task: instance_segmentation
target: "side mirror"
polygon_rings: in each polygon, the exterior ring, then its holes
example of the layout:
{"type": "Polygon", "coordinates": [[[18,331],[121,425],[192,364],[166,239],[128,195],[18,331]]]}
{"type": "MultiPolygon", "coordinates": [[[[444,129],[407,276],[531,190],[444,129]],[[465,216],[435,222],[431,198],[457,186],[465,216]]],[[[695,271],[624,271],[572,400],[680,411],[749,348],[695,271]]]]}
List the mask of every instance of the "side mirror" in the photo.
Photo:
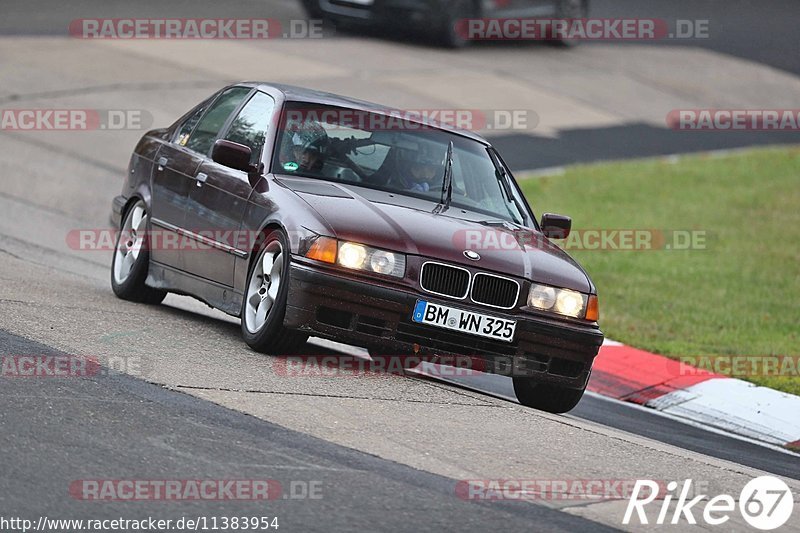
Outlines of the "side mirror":
{"type": "Polygon", "coordinates": [[[212,160],[222,165],[238,170],[246,172],[250,172],[254,170],[254,166],[250,164],[252,152],[249,147],[235,142],[220,139],[215,142],[212,151],[212,160]]]}
{"type": "Polygon", "coordinates": [[[542,215],[540,224],[541,230],[544,235],[549,238],[560,239],[566,238],[570,234],[571,226],[571,218],[567,216],[563,215],[548,213],[542,215]]]}

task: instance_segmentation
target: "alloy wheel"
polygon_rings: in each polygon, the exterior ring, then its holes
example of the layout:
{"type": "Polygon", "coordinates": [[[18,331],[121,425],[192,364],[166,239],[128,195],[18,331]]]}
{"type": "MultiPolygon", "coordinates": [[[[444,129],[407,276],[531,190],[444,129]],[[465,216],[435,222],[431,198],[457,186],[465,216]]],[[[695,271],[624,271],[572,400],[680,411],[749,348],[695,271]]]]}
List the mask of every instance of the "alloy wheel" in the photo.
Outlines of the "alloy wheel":
{"type": "Polygon", "coordinates": [[[249,332],[256,333],[262,329],[270,312],[274,307],[282,281],[284,256],[284,251],[280,241],[274,240],[267,245],[254,265],[248,285],[245,309],[245,324],[249,332]]]}

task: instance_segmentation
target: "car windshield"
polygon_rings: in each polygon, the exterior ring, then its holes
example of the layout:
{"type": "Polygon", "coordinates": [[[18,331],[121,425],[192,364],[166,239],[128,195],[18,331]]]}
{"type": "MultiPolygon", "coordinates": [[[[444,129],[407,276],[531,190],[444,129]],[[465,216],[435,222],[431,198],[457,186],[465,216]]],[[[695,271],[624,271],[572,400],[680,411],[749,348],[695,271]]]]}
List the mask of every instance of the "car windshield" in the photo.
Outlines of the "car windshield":
{"type": "Polygon", "coordinates": [[[398,115],[388,115],[337,107],[300,103],[288,103],[285,107],[272,166],[272,173],[303,176],[356,185],[430,200],[444,207],[460,208],[478,212],[491,218],[523,224],[525,220],[523,203],[520,196],[500,162],[493,159],[485,145],[472,139],[404,119],[398,115]],[[451,171],[446,173],[449,149],[452,142],[451,171]],[[452,189],[448,195],[448,182],[452,189]]]}

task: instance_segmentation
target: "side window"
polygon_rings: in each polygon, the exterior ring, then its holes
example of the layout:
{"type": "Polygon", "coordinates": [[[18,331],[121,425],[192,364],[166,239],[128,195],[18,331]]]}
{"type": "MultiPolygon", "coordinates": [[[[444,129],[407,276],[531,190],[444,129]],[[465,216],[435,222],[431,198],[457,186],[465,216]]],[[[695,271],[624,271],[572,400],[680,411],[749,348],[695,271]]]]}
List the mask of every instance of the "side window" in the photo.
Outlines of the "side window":
{"type": "Polygon", "coordinates": [[[196,108],[186,120],[180,126],[174,136],[174,142],[182,146],[186,145],[191,133],[203,114],[214,99],[212,97],[196,108]]]}
{"type": "Polygon", "coordinates": [[[258,91],[242,109],[231,125],[224,139],[248,146],[252,149],[251,164],[258,164],[261,152],[265,142],[266,134],[275,106],[274,100],[269,96],[258,91]]]}
{"type": "Polygon", "coordinates": [[[242,87],[232,87],[221,94],[199,121],[185,144],[190,149],[202,154],[207,154],[219,132],[228,118],[250,91],[250,88],[242,87]]]}

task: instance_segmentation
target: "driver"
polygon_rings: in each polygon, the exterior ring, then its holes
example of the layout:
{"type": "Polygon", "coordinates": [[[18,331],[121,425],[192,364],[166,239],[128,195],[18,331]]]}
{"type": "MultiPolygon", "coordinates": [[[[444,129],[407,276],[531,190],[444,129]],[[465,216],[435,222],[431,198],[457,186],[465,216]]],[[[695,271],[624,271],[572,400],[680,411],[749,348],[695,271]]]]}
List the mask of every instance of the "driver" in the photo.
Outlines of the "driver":
{"type": "Polygon", "coordinates": [[[283,169],[292,172],[306,172],[319,173],[324,166],[329,144],[329,139],[323,127],[315,122],[305,123],[300,126],[294,125],[286,130],[284,134],[281,162],[283,169]]]}
{"type": "Polygon", "coordinates": [[[325,154],[327,146],[327,139],[319,136],[308,139],[298,139],[302,141],[297,144],[293,143],[293,151],[295,159],[298,165],[298,170],[304,172],[320,173],[325,163],[325,154]]]}

